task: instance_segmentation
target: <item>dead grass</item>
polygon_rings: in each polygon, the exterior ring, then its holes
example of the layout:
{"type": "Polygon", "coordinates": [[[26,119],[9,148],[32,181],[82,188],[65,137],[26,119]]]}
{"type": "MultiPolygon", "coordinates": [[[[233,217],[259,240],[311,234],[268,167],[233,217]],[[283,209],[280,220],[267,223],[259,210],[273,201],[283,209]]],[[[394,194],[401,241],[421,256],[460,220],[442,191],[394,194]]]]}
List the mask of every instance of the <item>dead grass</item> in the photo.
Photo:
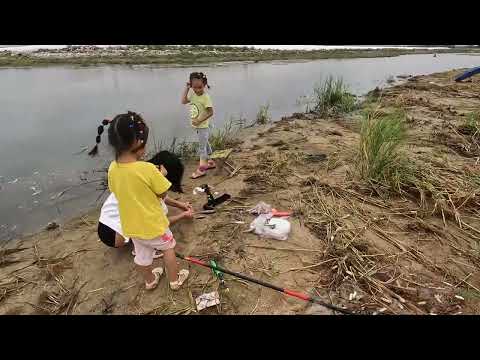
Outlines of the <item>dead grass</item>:
{"type": "Polygon", "coordinates": [[[253,166],[249,167],[248,172],[244,179],[244,181],[247,185],[243,192],[245,194],[256,194],[269,192],[273,190],[286,188],[290,185],[287,178],[292,174],[290,168],[292,161],[299,160],[299,155],[296,153],[289,153],[283,152],[275,153],[271,151],[268,151],[263,153],[259,153],[257,157],[257,163],[253,166]]]}
{"type": "Polygon", "coordinates": [[[78,300],[78,296],[81,290],[86,284],[86,282],[77,288],[76,285],[78,278],[75,279],[70,287],[66,287],[61,277],[56,277],[55,275],[56,286],[55,290],[45,291],[40,294],[37,305],[33,304],[29,304],[39,312],[44,314],[57,315],[61,314],[70,315],[74,312],[78,300]]]}
{"type": "Polygon", "coordinates": [[[29,248],[15,248],[13,249],[0,249],[0,268],[8,266],[23,261],[18,259],[14,259],[13,256],[14,255],[27,249],[29,248]]]}
{"type": "Polygon", "coordinates": [[[8,297],[13,295],[17,293],[27,285],[28,285],[28,282],[21,278],[14,278],[13,280],[7,281],[0,284],[0,304],[8,298],[8,297]]]}
{"type": "MultiPolygon", "coordinates": [[[[440,313],[450,313],[458,310],[458,299],[455,303],[454,290],[442,294],[456,306],[438,306],[442,304],[426,304],[420,307],[417,291],[408,284],[420,281],[411,277],[410,262],[414,261],[424,268],[424,276],[431,279],[447,279],[452,282],[459,282],[458,276],[447,268],[436,264],[418,248],[391,235],[391,228],[402,229],[401,225],[385,214],[387,206],[374,198],[364,196],[349,188],[316,183],[301,194],[296,201],[296,214],[301,217],[304,223],[323,243],[324,254],[317,259],[321,269],[328,274],[326,281],[322,283],[322,287],[341,293],[347,290],[348,301],[357,305],[357,310],[395,314],[404,313],[426,314],[431,312],[440,313]],[[365,204],[376,206],[376,211],[370,210],[365,204]]],[[[446,235],[445,230],[437,229],[450,245],[458,247],[458,239],[451,234],[446,235]]],[[[424,224],[423,220],[412,218],[409,208],[395,210],[402,216],[408,217],[412,220],[424,224]]],[[[466,242],[461,242],[464,247],[466,242]]]]}

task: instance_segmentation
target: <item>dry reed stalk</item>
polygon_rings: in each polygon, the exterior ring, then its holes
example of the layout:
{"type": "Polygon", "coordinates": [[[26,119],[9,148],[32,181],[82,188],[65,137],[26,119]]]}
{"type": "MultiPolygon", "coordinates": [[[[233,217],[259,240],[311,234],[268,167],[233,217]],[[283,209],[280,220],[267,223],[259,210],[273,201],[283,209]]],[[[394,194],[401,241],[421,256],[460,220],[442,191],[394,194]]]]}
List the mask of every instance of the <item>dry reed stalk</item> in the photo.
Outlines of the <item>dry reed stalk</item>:
{"type": "Polygon", "coordinates": [[[74,280],[72,286],[68,289],[63,285],[63,280],[55,276],[55,281],[57,282],[58,290],[51,292],[44,292],[40,300],[41,304],[46,305],[42,307],[36,305],[51,314],[59,314],[64,313],[68,315],[72,314],[77,302],[78,296],[83,287],[88,283],[86,282],[78,288],[75,287],[78,277],[74,280]]]}
{"type": "MultiPolygon", "coordinates": [[[[418,249],[412,247],[394,238],[381,227],[382,221],[381,216],[374,221],[374,215],[364,208],[358,206],[356,202],[368,202],[372,205],[379,205],[365,197],[349,190],[316,183],[297,200],[296,208],[302,208],[299,212],[304,219],[305,224],[325,242],[327,247],[325,255],[326,261],[331,260],[336,263],[333,267],[329,267],[333,280],[329,287],[334,286],[338,288],[343,283],[352,281],[371,297],[373,301],[380,304],[379,297],[387,295],[397,299],[409,311],[419,314],[425,314],[425,311],[419,308],[412,302],[397,294],[394,289],[415,295],[412,288],[402,286],[395,282],[407,275],[409,270],[399,265],[399,257],[408,256],[413,260],[421,264],[434,273],[440,273],[448,277],[452,277],[451,273],[444,267],[437,265],[428,258],[418,249]],[[372,254],[367,253],[369,247],[363,238],[362,228],[369,228],[378,236],[403,251],[397,254],[380,253],[376,251],[372,254]],[[361,221],[362,225],[352,227],[346,223],[347,215],[352,214],[356,219],[361,221]],[[383,275],[390,274],[384,281],[379,280],[378,276],[383,275]]],[[[417,220],[434,234],[444,234],[445,230],[428,225],[422,219],[417,220]]],[[[402,229],[399,225],[389,220],[390,224],[402,229]]],[[[395,309],[390,307],[386,310],[395,314],[395,309]]],[[[387,204],[382,203],[380,207],[384,208],[387,204]]],[[[411,218],[409,210],[406,216],[411,218]]]]}

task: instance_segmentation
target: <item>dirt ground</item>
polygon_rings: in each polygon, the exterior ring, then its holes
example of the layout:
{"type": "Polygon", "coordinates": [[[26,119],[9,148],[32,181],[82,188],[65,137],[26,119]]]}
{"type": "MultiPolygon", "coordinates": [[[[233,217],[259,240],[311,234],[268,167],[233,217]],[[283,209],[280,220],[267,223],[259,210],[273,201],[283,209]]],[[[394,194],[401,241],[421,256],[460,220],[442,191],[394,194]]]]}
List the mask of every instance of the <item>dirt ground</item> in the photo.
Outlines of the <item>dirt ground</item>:
{"type": "MultiPolygon", "coordinates": [[[[343,117],[319,120],[313,114],[298,114],[270,125],[243,130],[241,138],[242,142],[231,156],[232,163],[241,169],[232,177],[211,172],[201,180],[184,179],[185,195],[173,197],[192,202],[197,210],[206,202],[205,194],[193,195],[193,188],[208,182],[218,193],[229,192],[234,200],[220,206],[215,214],[189,222],[181,222],[172,227],[180,253],[204,259],[215,259],[222,266],[280,286],[317,295],[327,301],[359,313],[380,314],[480,314],[480,221],[476,193],[469,193],[461,204],[451,200],[454,211],[450,213],[447,206],[429,208],[428,194],[423,202],[412,196],[386,196],[382,189],[356,179],[354,171],[359,139],[358,124],[359,113],[343,117]],[[287,241],[269,240],[244,232],[254,217],[245,211],[262,200],[280,210],[292,210],[292,232],[287,241]]],[[[187,284],[178,292],[170,291],[164,276],[155,292],[147,292],[135,270],[130,248],[117,250],[105,247],[96,237],[98,210],[52,231],[45,231],[10,245],[11,250],[0,250],[0,314],[196,314],[194,299],[204,293],[219,290],[221,305],[204,310],[199,314],[332,314],[327,310],[226,275],[227,292],[221,288],[211,271],[179,260],[180,265],[191,270],[187,284]]],[[[434,167],[440,179],[469,174],[479,176],[480,148],[461,130],[466,114],[480,109],[480,77],[462,85],[452,81],[458,71],[413,78],[383,92],[381,98],[387,106],[402,106],[407,112],[409,140],[404,149],[411,159],[434,167]]],[[[193,164],[188,165],[186,176],[194,170],[193,164]]]]}

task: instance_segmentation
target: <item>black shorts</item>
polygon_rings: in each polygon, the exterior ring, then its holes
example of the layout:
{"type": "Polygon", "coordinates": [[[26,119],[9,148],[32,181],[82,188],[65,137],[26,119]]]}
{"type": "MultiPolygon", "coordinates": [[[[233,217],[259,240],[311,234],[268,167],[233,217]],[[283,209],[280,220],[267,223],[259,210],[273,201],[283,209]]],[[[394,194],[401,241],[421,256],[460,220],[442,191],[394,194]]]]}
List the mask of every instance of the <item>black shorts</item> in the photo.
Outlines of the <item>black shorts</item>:
{"type": "Polygon", "coordinates": [[[107,226],[102,223],[99,222],[98,227],[98,235],[101,241],[106,245],[110,247],[115,247],[115,243],[116,233],[114,230],[107,226]]]}

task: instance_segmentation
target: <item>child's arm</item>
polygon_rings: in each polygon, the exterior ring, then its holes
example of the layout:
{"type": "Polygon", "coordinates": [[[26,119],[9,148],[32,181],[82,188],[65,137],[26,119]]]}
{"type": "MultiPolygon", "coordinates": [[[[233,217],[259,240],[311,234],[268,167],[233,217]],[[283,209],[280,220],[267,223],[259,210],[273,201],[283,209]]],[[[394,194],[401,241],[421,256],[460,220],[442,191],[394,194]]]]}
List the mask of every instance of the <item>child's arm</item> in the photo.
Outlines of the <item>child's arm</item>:
{"type": "Polygon", "coordinates": [[[190,102],[188,98],[188,94],[190,89],[190,83],[187,83],[186,87],[182,95],[181,103],[184,105],[188,104],[190,102]]]}
{"type": "Polygon", "coordinates": [[[148,168],[150,172],[151,184],[151,189],[159,198],[166,199],[168,189],[171,187],[171,184],[155,166],[155,165],[147,163],[148,168]]]}
{"type": "Polygon", "coordinates": [[[159,195],[157,195],[157,197],[163,200],[164,202],[167,197],[167,192],[165,192],[159,195]]]}
{"type": "Polygon", "coordinates": [[[213,111],[213,107],[208,107],[210,108],[206,108],[206,110],[204,114],[203,114],[193,121],[191,122],[196,126],[197,126],[201,124],[203,122],[207,120],[212,117],[214,113],[213,111]]]}
{"type": "Polygon", "coordinates": [[[193,218],[193,212],[192,210],[188,210],[186,211],[181,213],[181,214],[169,217],[168,218],[170,225],[171,225],[185,218],[193,218]]]}
{"type": "Polygon", "coordinates": [[[192,206],[188,203],[183,203],[173,199],[166,197],[164,200],[165,204],[170,206],[178,208],[186,211],[190,209],[191,207],[192,206]]]}

